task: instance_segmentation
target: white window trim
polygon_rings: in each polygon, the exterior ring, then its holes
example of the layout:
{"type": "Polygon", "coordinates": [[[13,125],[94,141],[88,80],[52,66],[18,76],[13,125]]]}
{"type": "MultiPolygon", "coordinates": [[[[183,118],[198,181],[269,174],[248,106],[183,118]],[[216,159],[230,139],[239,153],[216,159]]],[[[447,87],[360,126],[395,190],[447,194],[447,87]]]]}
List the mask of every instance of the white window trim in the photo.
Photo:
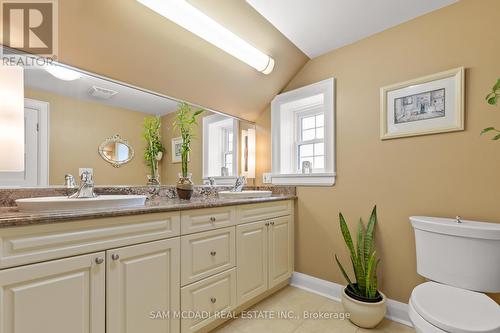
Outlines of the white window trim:
{"type": "Polygon", "coordinates": [[[207,162],[209,151],[209,136],[207,131],[205,131],[209,124],[213,122],[217,122],[228,118],[228,116],[219,114],[214,114],[203,118],[203,145],[202,168],[203,173],[202,178],[203,181],[208,181],[210,177],[215,179],[217,185],[233,185],[236,178],[238,174],[238,164],[239,142],[238,136],[239,130],[239,121],[235,118],[232,119],[233,127],[233,163],[232,176],[219,176],[211,177],[208,173],[208,160],[207,162]]]}
{"type": "MultiPolygon", "coordinates": [[[[336,177],[335,127],[335,78],[330,78],[301,88],[300,88],[278,95],[273,99],[271,106],[271,118],[272,156],[272,184],[277,185],[316,186],[334,186],[336,177]],[[318,94],[323,94],[325,98],[324,103],[325,107],[324,122],[325,164],[325,172],[314,172],[310,174],[302,174],[298,173],[290,174],[284,174],[280,172],[280,168],[281,158],[280,153],[281,139],[281,128],[280,113],[281,105],[297,100],[303,99],[318,94]]],[[[293,131],[297,131],[297,127],[296,123],[293,131]]]]}

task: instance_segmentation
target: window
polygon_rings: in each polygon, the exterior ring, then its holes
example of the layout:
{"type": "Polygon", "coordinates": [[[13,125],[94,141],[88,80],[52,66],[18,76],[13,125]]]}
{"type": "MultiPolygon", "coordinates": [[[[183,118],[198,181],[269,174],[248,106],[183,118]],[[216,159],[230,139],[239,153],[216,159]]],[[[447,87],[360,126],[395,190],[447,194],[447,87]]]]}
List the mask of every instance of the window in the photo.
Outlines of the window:
{"type": "Polygon", "coordinates": [[[334,79],[332,78],[276,96],[272,103],[272,176],[273,184],[282,185],[333,185],[335,181],[334,158],[334,79]]]}
{"type": "Polygon", "coordinates": [[[221,157],[222,161],[222,165],[227,168],[228,172],[233,170],[233,133],[232,128],[223,128],[222,131],[222,155],[221,157]]]}
{"type": "Polygon", "coordinates": [[[312,169],[323,170],[325,164],[324,157],[325,159],[324,142],[324,113],[318,113],[320,114],[299,116],[298,121],[299,126],[297,142],[298,168],[301,172],[305,162],[309,162],[312,169]]]}
{"type": "Polygon", "coordinates": [[[213,177],[217,179],[217,184],[234,184],[234,177],[238,174],[237,166],[237,161],[238,153],[237,146],[238,142],[235,133],[238,133],[238,120],[224,115],[215,114],[203,118],[203,180],[213,177]]]}

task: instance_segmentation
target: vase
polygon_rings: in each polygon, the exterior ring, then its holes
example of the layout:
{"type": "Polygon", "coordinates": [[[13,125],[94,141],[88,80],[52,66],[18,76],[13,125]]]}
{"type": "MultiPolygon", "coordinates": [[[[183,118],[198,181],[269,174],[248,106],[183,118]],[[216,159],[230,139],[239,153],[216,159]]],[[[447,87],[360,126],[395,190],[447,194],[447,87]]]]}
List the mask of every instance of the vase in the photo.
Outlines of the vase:
{"type": "Polygon", "coordinates": [[[182,174],[179,174],[179,178],[176,185],[177,193],[179,198],[183,200],[190,200],[194,191],[194,185],[191,178],[192,178],[192,174],[188,173],[186,177],[182,176],[182,174]]]}
{"type": "Polygon", "coordinates": [[[384,294],[378,291],[379,298],[374,300],[365,299],[357,297],[355,298],[350,295],[352,295],[346,287],[343,291],[341,298],[344,310],[350,314],[349,320],[356,325],[363,328],[374,328],[384,319],[386,312],[386,298],[384,294]]]}
{"type": "Polygon", "coordinates": [[[159,166],[158,159],[155,159],[155,160],[151,162],[151,174],[149,175],[147,175],[148,181],[147,185],[151,186],[155,186],[160,185],[160,178],[158,170],[159,170],[159,166]]]}

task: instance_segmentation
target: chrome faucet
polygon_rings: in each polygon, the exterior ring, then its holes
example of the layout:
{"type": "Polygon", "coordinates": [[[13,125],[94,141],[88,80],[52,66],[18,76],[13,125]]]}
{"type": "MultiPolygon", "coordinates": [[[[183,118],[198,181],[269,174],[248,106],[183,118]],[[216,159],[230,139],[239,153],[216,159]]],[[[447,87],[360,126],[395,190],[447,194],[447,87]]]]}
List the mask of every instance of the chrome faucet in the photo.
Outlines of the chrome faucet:
{"type": "Polygon", "coordinates": [[[94,198],[98,196],[94,191],[94,182],[92,179],[92,175],[89,171],[84,171],[81,175],[81,182],[77,192],[70,196],[68,197],[71,198],[94,198]]]}
{"type": "Polygon", "coordinates": [[[69,189],[78,187],[76,185],[76,184],[74,176],[70,174],[66,174],[64,177],[65,180],[64,185],[64,186],[69,189]]]}
{"type": "Polygon", "coordinates": [[[242,192],[244,186],[246,182],[246,177],[244,176],[239,176],[241,177],[237,177],[237,178],[234,185],[233,190],[232,188],[231,192],[242,192]]]}

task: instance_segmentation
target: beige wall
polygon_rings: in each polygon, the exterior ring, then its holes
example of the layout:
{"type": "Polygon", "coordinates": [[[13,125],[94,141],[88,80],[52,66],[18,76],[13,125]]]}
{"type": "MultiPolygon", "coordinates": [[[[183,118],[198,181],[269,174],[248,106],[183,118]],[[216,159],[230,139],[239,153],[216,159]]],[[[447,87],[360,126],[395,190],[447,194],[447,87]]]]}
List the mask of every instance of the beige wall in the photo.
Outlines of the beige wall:
{"type": "MultiPolygon", "coordinates": [[[[498,32],[500,5],[498,0],[463,0],[458,3],[383,32],[310,61],[291,82],[286,91],[330,77],[336,77],[336,104],[337,184],[332,188],[298,188],[298,223],[296,229],[296,270],[310,275],[340,283],[344,282],[333,259],[333,253],[339,253],[344,263],[349,261],[338,226],[338,212],[343,211],[352,229],[360,216],[367,218],[373,205],[378,204],[379,220],[377,231],[377,248],[382,259],[379,271],[381,275],[381,289],[391,298],[407,302],[412,288],[424,280],[416,272],[414,235],[408,219],[410,215],[451,216],[460,215],[465,218],[500,222],[500,144],[478,135],[483,127],[500,124],[500,109],[485,104],[484,97],[500,74],[498,32]],[[466,128],[464,132],[398,139],[383,142],[379,140],[379,87],[460,66],[466,66],[466,128]]],[[[266,110],[258,119],[259,138],[259,172],[270,170],[269,141],[270,111],[266,110]]]]}
{"type": "Polygon", "coordinates": [[[89,167],[94,169],[94,179],[98,185],[142,185],[147,183],[146,176],[149,170],[146,166],[143,157],[145,143],[142,138],[142,126],[144,117],[148,116],[147,114],[109,106],[102,104],[76,100],[72,98],[56,94],[28,89],[24,92],[26,97],[50,103],[49,179],[49,185],[62,185],[64,181],[64,175],[69,173],[78,178],[79,168],[89,167]],[[107,138],[119,134],[131,144],[135,151],[135,158],[129,163],[119,168],[115,168],[101,158],[98,152],[99,145],[107,138]]]}
{"type": "Polygon", "coordinates": [[[276,63],[275,70],[269,75],[262,74],[228,54],[145,7],[135,0],[59,0],[59,61],[87,70],[210,108],[242,117],[249,120],[254,120],[267,103],[279,92],[308,59],[305,55],[250,6],[245,1],[223,0],[190,0],[193,4],[241,37],[275,59],[276,63]]]}

